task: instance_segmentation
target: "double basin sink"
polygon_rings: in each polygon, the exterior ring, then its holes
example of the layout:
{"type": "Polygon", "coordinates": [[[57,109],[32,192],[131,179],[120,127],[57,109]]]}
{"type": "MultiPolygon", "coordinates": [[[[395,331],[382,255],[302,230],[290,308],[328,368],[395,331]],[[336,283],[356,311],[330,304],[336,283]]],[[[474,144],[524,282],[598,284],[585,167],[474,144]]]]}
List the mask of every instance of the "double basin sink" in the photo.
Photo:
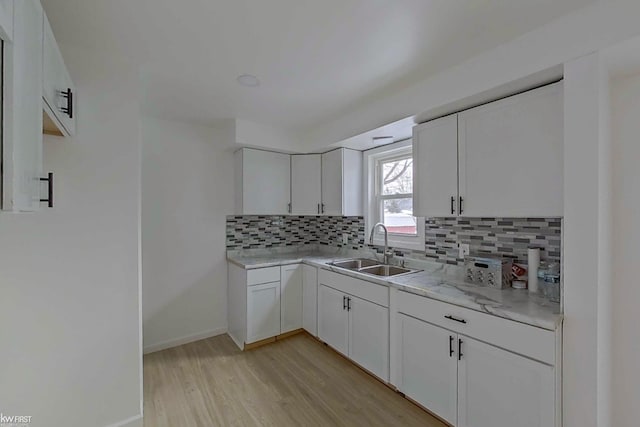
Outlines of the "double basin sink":
{"type": "Polygon", "coordinates": [[[333,262],[328,264],[337,267],[342,268],[356,272],[375,276],[384,277],[396,276],[415,272],[420,270],[415,270],[402,267],[394,266],[383,264],[376,260],[360,258],[333,262]]]}

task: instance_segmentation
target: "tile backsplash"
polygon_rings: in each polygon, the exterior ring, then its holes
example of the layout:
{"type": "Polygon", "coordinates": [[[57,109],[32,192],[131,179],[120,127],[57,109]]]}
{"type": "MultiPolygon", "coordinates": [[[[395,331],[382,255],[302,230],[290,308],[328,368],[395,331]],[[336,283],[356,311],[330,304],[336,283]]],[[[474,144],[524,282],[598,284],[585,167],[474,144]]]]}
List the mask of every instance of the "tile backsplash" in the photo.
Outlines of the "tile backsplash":
{"type": "MultiPolygon", "coordinates": [[[[397,255],[434,260],[443,263],[457,265],[464,261],[458,257],[457,243],[469,243],[472,255],[491,255],[512,258],[517,262],[526,263],[528,247],[541,247],[541,258],[548,260],[561,260],[562,218],[428,218],[425,222],[425,251],[397,249],[397,255]]],[[[342,247],[342,234],[349,234],[348,248],[359,249],[365,247],[365,230],[363,217],[309,216],[266,216],[247,215],[243,216],[228,216],[226,223],[226,250],[270,248],[316,244],[338,247],[342,247]]]]}

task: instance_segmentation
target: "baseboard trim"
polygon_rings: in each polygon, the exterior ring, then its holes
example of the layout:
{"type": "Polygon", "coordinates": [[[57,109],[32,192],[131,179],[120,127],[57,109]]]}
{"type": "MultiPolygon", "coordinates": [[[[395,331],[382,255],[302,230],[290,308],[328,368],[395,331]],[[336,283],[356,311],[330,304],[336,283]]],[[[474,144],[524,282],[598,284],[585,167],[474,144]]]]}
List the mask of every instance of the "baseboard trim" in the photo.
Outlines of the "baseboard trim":
{"type": "Polygon", "coordinates": [[[143,417],[142,413],[137,415],[129,418],[113,424],[111,424],[106,427],[142,427],[143,425],[143,417]]]}
{"type": "Polygon", "coordinates": [[[161,342],[145,346],[143,350],[144,354],[152,353],[158,351],[174,347],[196,341],[204,339],[223,334],[227,332],[227,328],[218,328],[210,330],[188,335],[174,339],[161,342]]]}

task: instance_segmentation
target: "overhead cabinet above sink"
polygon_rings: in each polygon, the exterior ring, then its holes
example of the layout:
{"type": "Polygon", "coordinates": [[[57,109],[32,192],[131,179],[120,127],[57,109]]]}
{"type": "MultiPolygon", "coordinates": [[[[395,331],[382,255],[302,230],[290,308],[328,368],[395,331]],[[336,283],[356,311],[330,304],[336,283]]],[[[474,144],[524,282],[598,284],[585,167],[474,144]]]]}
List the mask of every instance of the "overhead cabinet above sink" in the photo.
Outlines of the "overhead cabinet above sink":
{"type": "Polygon", "coordinates": [[[413,133],[415,208],[414,215],[428,217],[554,217],[563,215],[563,84],[559,82],[415,126],[413,133]]]}

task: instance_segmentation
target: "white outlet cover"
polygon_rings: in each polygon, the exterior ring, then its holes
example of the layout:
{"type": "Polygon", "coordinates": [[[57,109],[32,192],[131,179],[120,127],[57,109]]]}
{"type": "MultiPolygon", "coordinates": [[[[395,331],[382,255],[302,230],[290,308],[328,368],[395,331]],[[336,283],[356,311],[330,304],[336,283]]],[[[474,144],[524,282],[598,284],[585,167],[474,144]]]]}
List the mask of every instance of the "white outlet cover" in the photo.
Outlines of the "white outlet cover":
{"type": "Polygon", "coordinates": [[[342,243],[344,244],[348,244],[349,234],[345,233],[343,233],[342,236],[342,243]]]}
{"type": "Polygon", "coordinates": [[[469,244],[459,244],[459,258],[463,258],[468,255],[470,254],[470,249],[469,244]]]}

